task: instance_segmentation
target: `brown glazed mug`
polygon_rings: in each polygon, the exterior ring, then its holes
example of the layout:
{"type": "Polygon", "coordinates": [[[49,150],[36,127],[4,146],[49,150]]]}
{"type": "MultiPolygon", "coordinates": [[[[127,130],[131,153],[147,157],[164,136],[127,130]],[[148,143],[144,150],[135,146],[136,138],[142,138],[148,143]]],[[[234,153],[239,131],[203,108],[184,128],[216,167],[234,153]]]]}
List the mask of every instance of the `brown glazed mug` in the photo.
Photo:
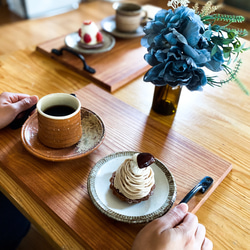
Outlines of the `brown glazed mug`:
{"type": "Polygon", "coordinates": [[[48,147],[55,148],[65,148],[73,145],[77,143],[80,139],[82,135],[81,118],[81,104],[79,100],[72,95],[64,93],[55,93],[44,96],[40,99],[37,104],[38,118],[38,137],[42,144],[48,147]]]}
{"type": "Polygon", "coordinates": [[[115,3],[114,3],[113,7],[116,11],[115,19],[116,23],[116,29],[121,32],[136,32],[137,28],[143,23],[147,20],[147,11],[143,10],[141,5],[135,3],[123,2],[117,2],[115,3]]]}

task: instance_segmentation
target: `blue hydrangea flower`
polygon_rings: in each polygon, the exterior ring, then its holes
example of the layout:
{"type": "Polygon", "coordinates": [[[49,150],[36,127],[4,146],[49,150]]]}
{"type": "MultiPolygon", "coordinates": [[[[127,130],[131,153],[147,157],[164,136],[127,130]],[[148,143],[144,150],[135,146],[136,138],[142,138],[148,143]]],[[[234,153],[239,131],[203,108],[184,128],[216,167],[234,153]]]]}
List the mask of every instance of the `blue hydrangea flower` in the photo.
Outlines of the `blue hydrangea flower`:
{"type": "Polygon", "coordinates": [[[201,69],[196,67],[196,64],[192,58],[185,55],[184,56],[182,52],[179,48],[175,46],[170,49],[167,54],[167,58],[160,63],[150,69],[144,76],[144,81],[151,82],[157,86],[163,86],[167,84],[173,87],[177,87],[178,85],[185,86],[190,90],[201,90],[206,83],[206,77],[204,71],[201,69]]]}
{"type": "Polygon", "coordinates": [[[192,9],[182,6],[173,11],[171,10],[160,10],[155,16],[154,20],[148,22],[144,28],[145,35],[141,40],[142,46],[146,47],[148,52],[144,58],[152,67],[146,74],[143,79],[146,81],[150,81],[157,85],[164,85],[168,84],[174,87],[178,85],[185,86],[191,90],[200,90],[208,82],[204,73],[201,67],[206,67],[211,70],[216,72],[222,70],[223,57],[223,53],[219,48],[213,56],[211,56],[211,49],[207,40],[203,35],[205,31],[204,25],[199,16],[192,9]]]}

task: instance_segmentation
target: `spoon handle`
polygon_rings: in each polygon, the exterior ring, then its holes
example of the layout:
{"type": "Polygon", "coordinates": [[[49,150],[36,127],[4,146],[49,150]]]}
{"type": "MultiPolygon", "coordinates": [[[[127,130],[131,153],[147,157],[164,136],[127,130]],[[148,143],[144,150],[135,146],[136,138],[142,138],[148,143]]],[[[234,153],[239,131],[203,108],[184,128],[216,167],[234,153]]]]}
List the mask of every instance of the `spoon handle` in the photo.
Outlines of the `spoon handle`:
{"type": "Polygon", "coordinates": [[[207,176],[203,178],[189,193],[181,200],[179,204],[182,203],[187,203],[196,193],[200,191],[201,193],[205,193],[209,188],[212,184],[213,183],[213,179],[211,177],[207,176]]]}

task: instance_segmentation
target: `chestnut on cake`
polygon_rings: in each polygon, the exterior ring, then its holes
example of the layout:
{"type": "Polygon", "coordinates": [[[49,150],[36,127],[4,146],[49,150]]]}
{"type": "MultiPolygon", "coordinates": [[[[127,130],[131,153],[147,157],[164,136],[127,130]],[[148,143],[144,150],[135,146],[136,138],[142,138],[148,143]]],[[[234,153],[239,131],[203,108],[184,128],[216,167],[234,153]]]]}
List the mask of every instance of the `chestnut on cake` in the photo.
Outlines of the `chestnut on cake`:
{"type": "Polygon", "coordinates": [[[129,203],[138,203],[142,201],[148,200],[151,195],[152,195],[155,188],[155,181],[153,169],[149,166],[155,162],[155,158],[151,154],[147,153],[136,153],[130,158],[125,160],[113,174],[110,180],[110,187],[115,195],[120,199],[129,203]]]}

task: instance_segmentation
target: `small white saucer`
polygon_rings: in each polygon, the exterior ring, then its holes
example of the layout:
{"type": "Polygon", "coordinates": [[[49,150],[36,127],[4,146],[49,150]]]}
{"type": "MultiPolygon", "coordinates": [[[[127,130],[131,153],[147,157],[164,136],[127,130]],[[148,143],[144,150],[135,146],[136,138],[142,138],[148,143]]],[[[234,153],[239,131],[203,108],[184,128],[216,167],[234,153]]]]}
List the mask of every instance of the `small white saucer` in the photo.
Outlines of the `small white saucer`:
{"type": "Polygon", "coordinates": [[[111,34],[117,37],[122,38],[127,38],[125,39],[139,37],[145,35],[144,31],[142,26],[139,26],[135,32],[131,32],[125,33],[127,32],[121,32],[116,29],[115,15],[107,17],[101,21],[101,25],[102,29],[111,34]]]}

